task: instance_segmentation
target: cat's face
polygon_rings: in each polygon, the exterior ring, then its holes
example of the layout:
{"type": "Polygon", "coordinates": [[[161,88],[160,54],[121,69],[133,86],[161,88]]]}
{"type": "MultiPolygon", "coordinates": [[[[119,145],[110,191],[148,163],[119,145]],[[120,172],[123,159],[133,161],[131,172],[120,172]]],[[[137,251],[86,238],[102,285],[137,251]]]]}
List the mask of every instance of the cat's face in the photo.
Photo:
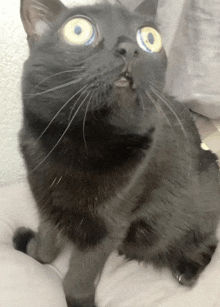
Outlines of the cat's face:
{"type": "Polygon", "coordinates": [[[46,122],[51,122],[67,126],[71,121],[71,125],[80,121],[88,120],[95,112],[109,114],[111,125],[127,126],[127,122],[138,121],[145,114],[152,112],[155,108],[149,100],[148,92],[151,86],[158,89],[163,88],[164,84],[166,64],[166,58],[159,33],[156,28],[152,17],[130,12],[120,5],[100,4],[89,7],[80,7],[72,9],[66,9],[59,1],[54,1],[55,6],[49,4],[52,0],[26,0],[26,7],[23,3],[22,19],[30,40],[30,56],[25,65],[23,80],[24,107],[46,122]]]}

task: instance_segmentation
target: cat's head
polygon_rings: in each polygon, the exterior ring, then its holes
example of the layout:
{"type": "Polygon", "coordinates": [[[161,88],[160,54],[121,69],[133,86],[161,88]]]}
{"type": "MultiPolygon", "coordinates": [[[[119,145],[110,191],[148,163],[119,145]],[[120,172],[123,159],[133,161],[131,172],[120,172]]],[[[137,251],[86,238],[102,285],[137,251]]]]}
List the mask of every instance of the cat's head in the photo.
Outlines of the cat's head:
{"type": "Polygon", "coordinates": [[[26,111],[31,113],[45,121],[65,126],[87,120],[97,112],[97,114],[109,114],[111,124],[125,128],[132,124],[138,126],[144,116],[148,115],[150,120],[152,114],[156,109],[149,96],[151,87],[161,91],[164,85],[166,66],[166,56],[162,45],[162,41],[155,23],[155,16],[146,11],[144,15],[137,11],[131,12],[116,1],[112,4],[105,2],[89,6],[74,7],[70,9],[66,7],[58,0],[21,0],[21,16],[28,38],[30,49],[30,55],[24,66],[23,89],[24,107],[26,111]]]}

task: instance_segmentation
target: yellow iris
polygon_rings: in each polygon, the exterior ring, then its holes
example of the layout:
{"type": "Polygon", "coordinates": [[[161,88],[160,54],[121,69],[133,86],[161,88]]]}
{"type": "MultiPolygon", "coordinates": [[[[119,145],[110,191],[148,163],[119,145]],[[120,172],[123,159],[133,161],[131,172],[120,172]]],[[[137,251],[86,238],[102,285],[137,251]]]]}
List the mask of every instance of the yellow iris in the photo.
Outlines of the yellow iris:
{"type": "Polygon", "coordinates": [[[137,33],[137,41],[139,45],[143,50],[151,53],[155,53],[159,52],[162,48],[162,40],[160,34],[154,28],[145,26],[146,27],[142,27],[137,33]]]}
{"type": "Polygon", "coordinates": [[[86,19],[79,17],[77,17],[72,19],[66,23],[62,30],[63,37],[67,43],[71,44],[72,45],[85,45],[90,44],[93,40],[95,35],[95,31],[93,26],[91,22],[90,22],[86,19]]]}

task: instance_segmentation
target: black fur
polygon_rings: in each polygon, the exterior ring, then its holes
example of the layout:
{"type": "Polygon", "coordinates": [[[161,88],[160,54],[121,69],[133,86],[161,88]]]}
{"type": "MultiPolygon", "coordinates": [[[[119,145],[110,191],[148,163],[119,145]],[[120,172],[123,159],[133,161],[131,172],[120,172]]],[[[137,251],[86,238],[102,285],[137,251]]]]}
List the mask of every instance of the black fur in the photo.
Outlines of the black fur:
{"type": "Polygon", "coordinates": [[[28,243],[31,239],[35,237],[35,232],[27,228],[23,227],[22,227],[18,229],[14,235],[13,240],[13,242],[14,248],[18,250],[24,252],[22,253],[27,253],[27,247],[28,243]]]}

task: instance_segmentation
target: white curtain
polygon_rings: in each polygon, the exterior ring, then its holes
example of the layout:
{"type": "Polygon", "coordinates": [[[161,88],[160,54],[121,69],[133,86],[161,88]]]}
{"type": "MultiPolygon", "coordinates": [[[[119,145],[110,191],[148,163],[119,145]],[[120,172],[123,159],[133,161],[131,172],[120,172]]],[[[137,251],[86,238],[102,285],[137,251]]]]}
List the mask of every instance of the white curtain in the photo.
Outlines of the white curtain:
{"type": "Polygon", "coordinates": [[[158,9],[158,18],[165,48],[168,54],[169,62],[167,74],[167,90],[181,101],[186,103],[194,111],[211,118],[220,118],[220,0],[159,0],[158,9]]]}

